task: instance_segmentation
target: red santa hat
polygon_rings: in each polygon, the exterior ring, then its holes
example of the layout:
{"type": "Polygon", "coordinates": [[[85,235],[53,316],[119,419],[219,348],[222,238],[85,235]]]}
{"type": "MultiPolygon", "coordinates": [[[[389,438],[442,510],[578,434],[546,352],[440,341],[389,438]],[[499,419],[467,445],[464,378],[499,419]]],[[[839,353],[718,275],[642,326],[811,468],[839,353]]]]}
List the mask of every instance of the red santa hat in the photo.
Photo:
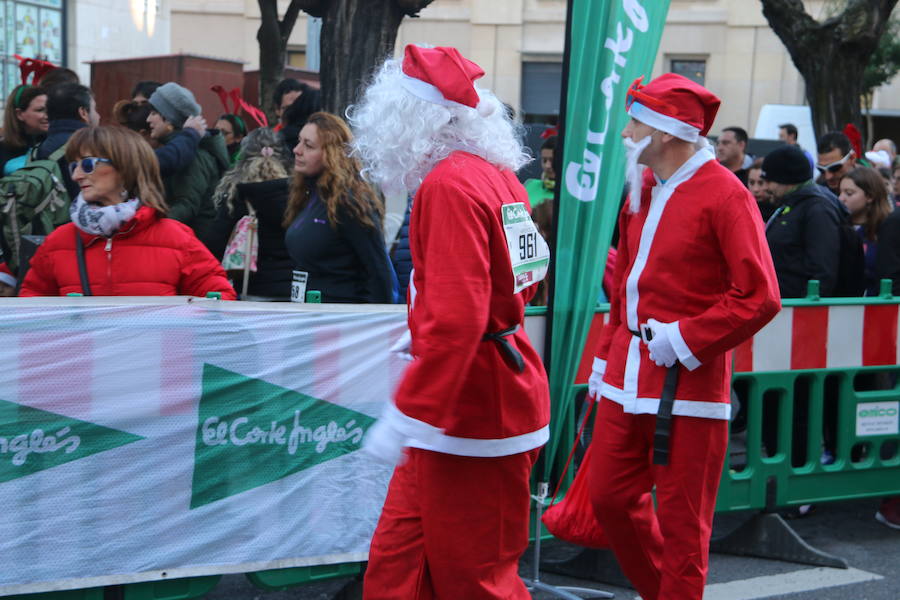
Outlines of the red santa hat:
{"type": "Polygon", "coordinates": [[[17,283],[17,278],[13,275],[11,271],[5,262],[1,262],[0,265],[0,282],[8,285],[12,287],[15,287],[17,283]]]}
{"type": "Polygon", "coordinates": [[[629,88],[626,99],[627,112],[633,118],[656,129],[663,131],[688,142],[695,142],[702,136],[706,136],[712,125],[720,104],[720,99],[702,86],[682,76],[671,73],[666,73],[649,82],[646,86],[641,84],[643,77],[636,79],[629,88]]]}
{"type": "Polygon", "coordinates": [[[480,99],[473,82],[485,74],[477,64],[463,57],[457,49],[450,47],[442,47],[426,48],[410,44],[406,46],[402,69],[403,77],[401,81],[403,87],[414,96],[432,103],[447,106],[465,106],[477,109],[480,99]]]}

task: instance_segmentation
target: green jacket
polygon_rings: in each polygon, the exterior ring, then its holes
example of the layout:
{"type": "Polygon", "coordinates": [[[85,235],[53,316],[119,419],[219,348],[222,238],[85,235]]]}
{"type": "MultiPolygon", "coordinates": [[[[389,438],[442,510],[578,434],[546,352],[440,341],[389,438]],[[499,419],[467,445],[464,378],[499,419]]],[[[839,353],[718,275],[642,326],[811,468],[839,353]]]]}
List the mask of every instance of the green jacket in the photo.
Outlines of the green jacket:
{"type": "MultiPolygon", "coordinates": [[[[188,166],[174,175],[164,180],[166,196],[166,200],[170,208],[168,216],[181,222],[192,228],[199,239],[205,243],[210,229],[216,215],[213,193],[223,173],[229,168],[230,160],[223,137],[218,131],[212,130],[200,140],[196,157],[188,166]]],[[[172,138],[170,136],[162,140],[165,144],[172,138]]]]}

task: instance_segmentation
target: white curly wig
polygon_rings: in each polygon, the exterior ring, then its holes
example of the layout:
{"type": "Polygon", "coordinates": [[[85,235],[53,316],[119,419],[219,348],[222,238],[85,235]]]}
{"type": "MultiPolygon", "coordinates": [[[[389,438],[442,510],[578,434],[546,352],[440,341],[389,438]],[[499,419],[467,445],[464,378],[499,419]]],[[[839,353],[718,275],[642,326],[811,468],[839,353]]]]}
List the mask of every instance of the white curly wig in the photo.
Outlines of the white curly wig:
{"type": "Polygon", "coordinates": [[[415,191],[435,165],[453,152],[459,150],[478,155],[499,168],[516,171],[532,160],[520,143],[522,127],[509,117],[505,108],[492,92],[476,87],[480,100],[477,110],[460,104],[448,106],[431,103],[413,95],[401,85],[402,73],[400,60],[388,59],[379,69],[359,102],[348,109],[347,116],[355,134],[351,152],[363,163],[362,176],[388,193],[415,191]]]}

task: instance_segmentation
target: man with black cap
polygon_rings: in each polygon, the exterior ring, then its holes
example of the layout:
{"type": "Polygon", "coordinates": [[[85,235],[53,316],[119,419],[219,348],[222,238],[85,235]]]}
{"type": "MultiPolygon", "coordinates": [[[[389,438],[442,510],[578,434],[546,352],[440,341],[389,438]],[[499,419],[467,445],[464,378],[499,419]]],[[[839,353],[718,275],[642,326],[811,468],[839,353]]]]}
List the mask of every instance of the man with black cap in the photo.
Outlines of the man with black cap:
{"type": "Polygon", "coordinates": [[[594,513],[623,570],[644,600],[701,600],[708,568],[708,550],[716,495],[728,441],[732,350],[765,325],[780,310],[777,283],[755,200],[748,190],[714,156],[705,137],[715,118],[720,99],[698,84],[676,74],[665,74],[644,85],[637,79],[628,91],[626,107],[631,119],[622,133],[627,151],[630,197],[619,218],[620,235],[608,323],[601,334],[588,391],[598,403],[588,478],[594,513]]]}
{"type": "Polygon", "coordinates": [[[833,296],[838,285],[841,246],[840,215],[825,191],[812,180],[807,158],[798,146],[783,146],[769,153],[764,159],[761,174],[774,201],[779,207],[766,224],[766,236],[774,264],[782,299],[806,297],[809,280],[819,280],[821,296],[833,296]]]}
{"type": "MultiPolygon", "coordinates": [[[[208,232],[216,215],[216,208],[213,200],[215,187],[231,163],[223,136],[216,130],[207,130],[207,134],[200,139],[196,155],[191,163],[172,177],[165,178],[166,200],[170,208],[168,216],[184,223],[193,229],[198,238],[206,243],[208,232]]],[[[200,115],[202,110],[191,91],[173,82],[168,82],[155,90],[149,100],[152,110],[147,120],[151,130],[151,137],[163,145],[169,143],[190,117],[200,115]]]]}

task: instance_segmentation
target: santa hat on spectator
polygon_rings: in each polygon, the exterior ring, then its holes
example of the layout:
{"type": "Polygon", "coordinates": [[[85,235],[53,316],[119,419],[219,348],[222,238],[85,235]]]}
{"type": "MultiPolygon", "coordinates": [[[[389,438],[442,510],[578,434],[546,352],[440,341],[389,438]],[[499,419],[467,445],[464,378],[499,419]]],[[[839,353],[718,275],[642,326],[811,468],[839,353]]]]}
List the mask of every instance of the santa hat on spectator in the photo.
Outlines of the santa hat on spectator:
{"type": "Polygon", "coordinates": [[[456,106],[463,106],[479,110],[482,116],[487,116],[493,109],[484,105],[479,109],[480,99],[473,82],[486,74],[477,64],[463,57],[456,48],[448,47],[426,48],[410,44],[406,46],[402,69],[403,77],[400,84],[411,94],[428,102],[449,107],[456,106]]]}
{"type": "Polygon", "coordinates": [[[646,86],[641,84],[643,77],[636,79],[629,88],[626,99],[626,108],[629,116],[645,124],[683,140],[694,143],[706,136],[712,125],[720,105],[720,99],[700,85],[682,76],[671,73],[666,73],[649,82],[646,86]]]}
{"type": "Polygon", "coordinates": [[[1,262],[0,265],[0,282],[8,285],[12,287],[15,287],[17,283],[17,278],[13,275],[11,271],[5,262],[1,262]]]}

